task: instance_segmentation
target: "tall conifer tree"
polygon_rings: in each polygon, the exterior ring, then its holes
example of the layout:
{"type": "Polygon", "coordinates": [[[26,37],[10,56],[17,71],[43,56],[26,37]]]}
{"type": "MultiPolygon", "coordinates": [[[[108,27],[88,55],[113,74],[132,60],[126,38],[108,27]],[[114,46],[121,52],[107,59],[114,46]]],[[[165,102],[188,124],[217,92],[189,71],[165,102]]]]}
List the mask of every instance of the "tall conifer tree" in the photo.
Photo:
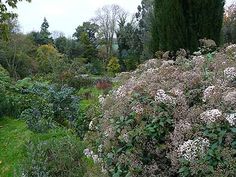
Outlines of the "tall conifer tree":
{"type": "Polygon", "coordinates": [[[180,48],[184,48],[189,49],[192,51],[196,50],[198,46],[198,40],[202,38],[206,38],[215,40],[217,44],[220,44],[221,30],[223,18],[225,0],[155,0],[154,9],[155,16],[155,20],[153,23],[154,27],[152,33],[154,38],[159,44],[159,49],[164,50],[172,50],[176,51],[180,48]]]}

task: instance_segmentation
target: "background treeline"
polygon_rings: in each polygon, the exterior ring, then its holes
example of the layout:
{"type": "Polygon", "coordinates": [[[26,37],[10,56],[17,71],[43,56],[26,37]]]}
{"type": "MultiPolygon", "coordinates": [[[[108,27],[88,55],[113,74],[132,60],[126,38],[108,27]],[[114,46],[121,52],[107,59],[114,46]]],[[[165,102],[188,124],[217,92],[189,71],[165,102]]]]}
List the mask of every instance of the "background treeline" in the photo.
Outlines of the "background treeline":
{"type": "Polygon", "coordinates": [[[235,42],[236,35],[235,28],[235,4],[227,8],[223,19],[224,5],[224,0],[214,1],[180,1],[142,0],[141,4],[137,9],[137,13],[131,17],[127,12],[117,5],[109,5],[97,10],[96,15],[91,21],[85,22],[77,27],[72,37],[68,38],[61,32],[56,31],[52,32],[49,31],[49,23],[45,17],[39,31],[34,31],[28,34],[22,34],[16,18],[7,21],[9,35],[8,40],[0,39],[0,64],[10,72],[10,75],[17,79],[26,77],[28,75],[56,73],[55,78],[64,82],[69,76],[82,74],[105,75],[113,75],[117,72],[133,70],[144,60],[154,57],[155,52],[160,50],[165,51],[175,51],[180,48],[184,48],[192,52],[197,50],[199,46],[199,39],[207,38],[212,39],[219,45],[224,43],[235,42]],[[223,23],[223,31],[221,29],[223,23]]]}

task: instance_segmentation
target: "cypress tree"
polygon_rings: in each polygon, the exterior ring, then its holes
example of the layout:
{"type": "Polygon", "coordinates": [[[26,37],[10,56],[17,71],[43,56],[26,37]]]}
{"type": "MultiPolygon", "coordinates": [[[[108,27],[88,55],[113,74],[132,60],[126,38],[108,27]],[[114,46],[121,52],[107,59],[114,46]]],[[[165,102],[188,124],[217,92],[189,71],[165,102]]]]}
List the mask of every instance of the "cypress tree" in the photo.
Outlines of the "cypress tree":
{"type": "Polygon", "coordinates": [[[155,0],[154,8],[155,18],[155,22],[153,22],[154,29],[152,33],[153,38],[159,43],[159,49],[164,50],[170,50],[175,51],[180,48],[184,48],[193,51],[197,49],[198,45],[198,40],[204,38],[213,39],[218,44],[220,44],[221,29],[222,27],[224,8],[225,0],[155,0]]]}

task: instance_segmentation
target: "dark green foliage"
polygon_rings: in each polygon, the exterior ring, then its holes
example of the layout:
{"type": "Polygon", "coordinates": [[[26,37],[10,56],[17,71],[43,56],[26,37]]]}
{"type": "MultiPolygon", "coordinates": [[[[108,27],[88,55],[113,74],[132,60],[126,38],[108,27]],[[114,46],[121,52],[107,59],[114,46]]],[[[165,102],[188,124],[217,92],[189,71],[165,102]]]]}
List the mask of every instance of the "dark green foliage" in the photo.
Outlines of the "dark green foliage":
{"type": "Polygon", "coordinates": [[[93,59],[90,66],[89,64],[87,67],[87,68],[89,72],[90,73],[96,75],[103,75],[105,72],[105,67],[103,62],[99,59],[93,59]]]}
{"type": "Polygon", "coordinates": [[[89,22],[84,22],[82,26],[78,26],[76,29],[76,32],[73,34],[73,38],[74,37],[79,41],[80,41],[83,39],[81,38],[83,34],[84,32],[88,37],[88,38],[91,43],[96,43],[96,36],[98,32],[99,26],[97,24],[89,22]]]}
{"type": "Polygon", "coordinates": [[[9,73],[0,65],[0,117],[3,116],[18,116],[17,100],[20,98],[18,93],[16,91],[13,82],[10,77],[9,73]]]}
{"type": "Polygon", "coordinates": [[[0,117],[7,113],[7,110],[9,110],[10,104],[8,94],[9,94],[8,92],[8,88],[9,90],[11,80],[8,72],[0,65],[0,117]]]}
{"type": "Polygon", "coordinates": [[[71,77],[67,79],[69,79],[67,83],[72,87],[79,89],[84,87],[86,88],[94,86],[95,80],[88,75],[78,75],[76,76],[69,76],[71,77]]]}
{"type": "Polygon", "coordinates": [[[224,5],[225,1],[223,0],[202,0],[198,1],[192,0],[188,1],[178,0],[155,0],[155,19],[152,33],[154,39],[159,45],[159,49],[164,50],[168,50],[175,51],[181,48],[188,49],[192,51],[196,50],[198,46],[198,40],[204,38],[213,39],[218,44],[220,44],[221,29],[223,20],[224,5]]]}
{"type": "Polygon", "coordinates": [[[179,0],[169,0],[165,1],[155,1],[155,17],[157,21],[158,25],[158,38],[157,42],[159,42],[159,48],[162,50],[177,50],[181,47],[183,48],[185,47],[185,43],[187,39],[185,36],[185,32],[186,28],[185,25],[185,21],[183,13],[183,9],[179,0]]]}
{"type": "Polygon", "coordinates": [[[57,130],[50,133],[50,134],[39,139],[32,139],[26,146],[26,152],[27,150],[26,158],[18,171],[18,177],[23,175],[27,177],[36,177],[34,176],[43,177],[81,177],[85,174],[86,170],[87,161],[83,153],[83,151],[85,148],[84,144],[80,141],[74,136],[61,130],[57,130]]]}
{"type": "Polygon", "coordinates": [[[53,128],[53,123],[52,119],[53,115],[52,108],[51,108],[47,106],[43,105],[42,104],[43,108],[41,106],[41,109],[37,108],[27,109],[21,113],[21,118],[23,118],[26,122],[28,126],[28,128],[32,131],[39,133],[44,133],[48,131],[49,129],[53,128]]]}
{"type": "Polygon", "coordinates": [[[121,19],[119,23],[119,29],[117,32],[118,49],[119,63],[121,66],[121,71],[123,71],[135,69],[138,64],[140,64],[140,57],[142,54],[143,47],[142,42],[142,41],[140,38],[140,31],[133,26],[135,25],[131,22],[126,24],[126,23],[125,19],[121,19]]]}
{"type": "Polygon", "coordinates": [[[71,49],[69,48],[70,46],[71,41],[64,36],[62,36],[57,38],[54,40],[54,42],[56,47],[59,52],[59,53],[64,54],[64,55],[69,56],[70,52],[69,50],[71,49]]]}
{"type": "Polygon", "coordinates": [[[53,40],[52,39],[50,36],[52,34],[48,31],[49,25],[49,24],[46,18],[44,18],[44,20],[41,26],[40,35],[40,39],[39,44],[43,45],[46,44],[52,43],[53,40]]]}
{"type": "Polygon", "coordinates": [[[77,119],[79,106],[78,103],[78,98],[74,94],[74,89],[69,87],[63,86],[59,88],[57,86],[40,83],[36,83],[31,87],[24,91],[28,94],[25,97],[29,107],[25,109],[21,114],[21,118],[25,119],[30,129],[37,132],[43,132],[48,129],[52,127],[52,125],[56,123],[67,126],[73,126],[73,122],[77,119]]]}
{"type": "Polygon", "coordinates": [[[36,44],[40,45],[51,44],[53,43],[53,39],[51,37],[50,38],[51,34],[48,30],[49,26],[49,24],[46,18],[44,18],[44,20],[41,26],[41,28],[40,32],[32,32],[31,34],[36,44]]]}
{"type": "Polygon", "coordinates": [[[78,26],[76,29],[76,31],[73,35],[77,40],[79,42],[83,49],[83,54],[82,52],[81,57],[87,58],[90,60],[94,58],[96,58],[97,52],[97,48],[98,42],[97,35],[99,27],[97,24],[89,22],[84,22],[82,26],[78,26]]]}

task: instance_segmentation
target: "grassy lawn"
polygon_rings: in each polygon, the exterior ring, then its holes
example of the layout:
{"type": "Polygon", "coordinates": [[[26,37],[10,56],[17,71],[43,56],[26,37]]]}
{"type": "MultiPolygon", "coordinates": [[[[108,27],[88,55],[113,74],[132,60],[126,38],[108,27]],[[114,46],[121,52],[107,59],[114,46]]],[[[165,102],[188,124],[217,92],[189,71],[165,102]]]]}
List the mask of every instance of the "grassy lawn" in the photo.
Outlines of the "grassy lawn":
{"type": "Polygon", "coordinates": [[[32,135],[32,132],[28,130],[26,124],[23,122],[19,120],[7,118],[0,118],[0,177],[12,177],[14,173],[14,169],[19,163],[22,159],[24,155],[23,149],[24,143],[28,140],[29,140],[32,135]]]}

